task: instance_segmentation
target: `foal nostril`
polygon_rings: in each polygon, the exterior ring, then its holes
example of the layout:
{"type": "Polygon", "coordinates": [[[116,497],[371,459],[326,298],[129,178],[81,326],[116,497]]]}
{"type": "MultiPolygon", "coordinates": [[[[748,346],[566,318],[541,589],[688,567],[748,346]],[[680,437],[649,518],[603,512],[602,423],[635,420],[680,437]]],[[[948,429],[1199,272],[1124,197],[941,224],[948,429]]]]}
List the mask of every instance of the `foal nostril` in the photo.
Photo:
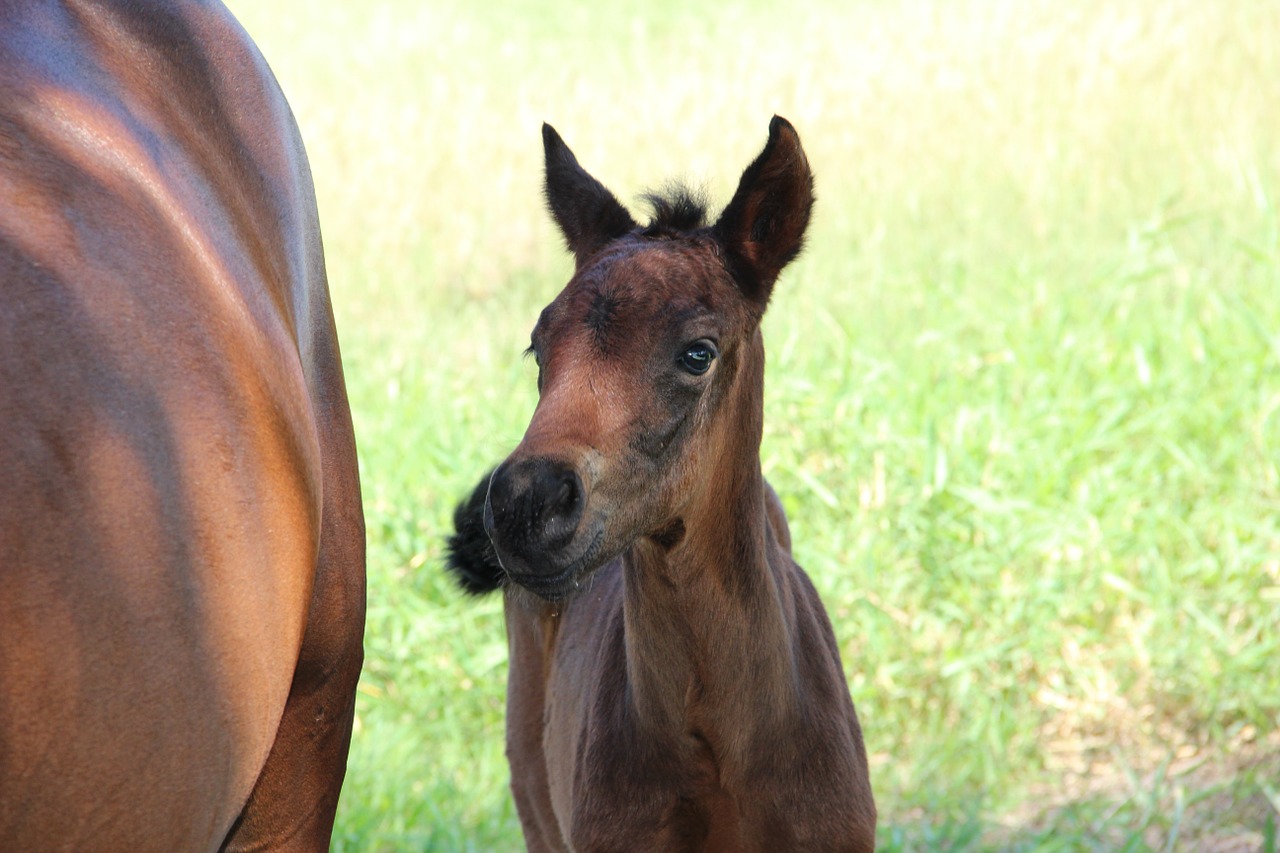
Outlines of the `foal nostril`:
{"type": "Polygon", "coordinates": [[[527,557],[561,548],[572,540],[583,512],[583,484],[573,467],[540,457],[500,467],[492,480],[489,497],[492,513],[492,528],[487,531],[501,549],[527,557]]]}
{"type": "Polygon", "coordinates": [[[562,513],[572,510],[576,505],[579,492],[577,474],[567,468],[562,474],[561,483],[550,505],[553,511],[562,513]]]}
{"type": "Polygon", "coordinates": [[[571,469],[564,467],[552,473],[547,486],[550,498],[545,504],[542,518],[544,543],[547,548],[559,547],[565,544],[572,538],[581,515],[581,482],[577,474],[571,469]]]}

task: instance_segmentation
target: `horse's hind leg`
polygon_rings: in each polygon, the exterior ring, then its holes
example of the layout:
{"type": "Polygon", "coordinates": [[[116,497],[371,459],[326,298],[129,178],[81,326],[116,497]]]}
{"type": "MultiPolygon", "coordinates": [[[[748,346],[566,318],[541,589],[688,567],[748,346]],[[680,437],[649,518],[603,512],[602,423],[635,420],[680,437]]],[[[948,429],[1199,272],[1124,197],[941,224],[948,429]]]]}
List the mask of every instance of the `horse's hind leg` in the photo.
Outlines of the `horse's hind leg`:
{"type": "Polygon", "coordinates": [[[224,843],[223,851],[327,851],[346,765],[354,717],[356,687],[362,665],[365,604],[365,545],[362,512],[352,450],[350,466],[326,465],[326,497],[316,575],[307,626],[294,679],[271,752],[245,808],[224,843]]]}

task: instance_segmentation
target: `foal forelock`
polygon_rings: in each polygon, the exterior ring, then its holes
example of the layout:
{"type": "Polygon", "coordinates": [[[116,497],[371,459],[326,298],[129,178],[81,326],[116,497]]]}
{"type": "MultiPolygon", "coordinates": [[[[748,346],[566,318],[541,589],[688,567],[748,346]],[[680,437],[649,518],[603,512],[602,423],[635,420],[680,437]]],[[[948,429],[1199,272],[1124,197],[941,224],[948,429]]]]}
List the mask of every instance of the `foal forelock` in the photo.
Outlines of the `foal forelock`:
{"type": "Polygon", "coordinates": [[[643,194],[642,201],[651,209],[651,219],[643,233],[649,237],[686,234],[707,225],[708,201],[703,192],[681,184],[671,184],[661,192],[651,192],[643,194]]]}

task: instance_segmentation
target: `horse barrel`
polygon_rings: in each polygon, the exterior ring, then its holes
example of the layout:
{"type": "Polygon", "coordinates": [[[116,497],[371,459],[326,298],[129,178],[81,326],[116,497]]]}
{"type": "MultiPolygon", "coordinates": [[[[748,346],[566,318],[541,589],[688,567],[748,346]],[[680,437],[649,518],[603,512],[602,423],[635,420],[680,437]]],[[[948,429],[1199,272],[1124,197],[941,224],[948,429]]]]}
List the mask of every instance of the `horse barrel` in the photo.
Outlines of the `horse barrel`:
{"type": "Polygon", "coordinates": [[[329,299],[313,188],[304,149],[289,107],[260,53],[223,6],[195,0],[17,0],[0,5],[0,851],[326,850],[349,746],[364,619],[364,534],[353,434],[329,299]]]}

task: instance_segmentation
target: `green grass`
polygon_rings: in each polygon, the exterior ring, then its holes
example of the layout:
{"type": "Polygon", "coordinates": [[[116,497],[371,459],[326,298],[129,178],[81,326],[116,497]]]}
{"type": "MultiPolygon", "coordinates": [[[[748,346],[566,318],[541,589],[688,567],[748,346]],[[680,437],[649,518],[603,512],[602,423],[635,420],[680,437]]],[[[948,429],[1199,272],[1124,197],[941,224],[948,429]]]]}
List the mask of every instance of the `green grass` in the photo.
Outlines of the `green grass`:
{"type": "Polygon", "coordinates": [[[790,514],[797,551],[830,609],[871,755],[886,851],[1275,850],[1280,800],[1280,390],[1280,7],[1269,0],[1085,0],[1070,5],[1042,0],[823,0],[798,8],[759,1],[705,8],[659,0],[545,6],[528,0],[342,3],[232,3],[271,61],[298,113],[313,163],[360,447],[370,538],[368,652],[336,850],[513,850],[521,847],[502,751],[506,651],[499,602],[462,600],[441,575],[440,552],[454,502],[518,441],[534,403],[532,366],[519,358],[535,317],[572,270],[540,202],[540,121],[553,122],[587,167],[625,200],[673,176],[702,181],[722,203],[760,146],[774,111],[797,124],[817,174],[819,204],[806,253],[784,274],[765,325],[769,357],[763,461],[790,514]]]}

